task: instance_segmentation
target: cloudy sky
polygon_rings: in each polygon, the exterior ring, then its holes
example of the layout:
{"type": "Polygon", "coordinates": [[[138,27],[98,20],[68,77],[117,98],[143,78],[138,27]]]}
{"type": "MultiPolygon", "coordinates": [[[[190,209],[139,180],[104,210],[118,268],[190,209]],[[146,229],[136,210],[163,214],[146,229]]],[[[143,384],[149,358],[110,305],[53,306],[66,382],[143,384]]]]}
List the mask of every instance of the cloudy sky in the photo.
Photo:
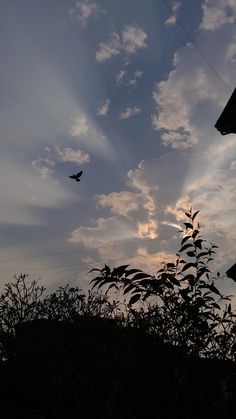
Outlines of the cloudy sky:
{"type": "MultiPolygon", "coordinates": [[[[2,0],[0,22],[1,85],[0,106],[0,185],[1,189],[0,234],[0,285],[9,281],[15,273],[29,273],[32,279],[40,278],[50,288],[69,282],[86,288],[91,278],[86,272],[93,267],[102,267],[105,262],[112,266],[128,263],[154,274],[162,260],[171,260],[177,251],[180,238],[178,230],[183,221],[183,211],[191,205],[201,212],[202,235],[220,245],[214,268],[223,272],[236,261],[236,135],[221,136],[213,127],[236,85],[236,0],[157,1],[117,0],[42,0],[38,2],[29,0],[2,0]],[[73,182],[68,176],[83,169],[83,175],[80,183],[73,182]]],[[[231,286],[225,281],[227,291],[231,286]]]]}

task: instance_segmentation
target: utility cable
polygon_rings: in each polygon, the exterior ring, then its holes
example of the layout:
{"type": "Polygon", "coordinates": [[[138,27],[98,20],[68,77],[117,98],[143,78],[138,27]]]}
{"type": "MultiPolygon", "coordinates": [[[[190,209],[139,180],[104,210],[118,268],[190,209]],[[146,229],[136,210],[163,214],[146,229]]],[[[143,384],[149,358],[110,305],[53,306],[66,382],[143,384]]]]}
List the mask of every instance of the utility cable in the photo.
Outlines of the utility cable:
{"type": "Polygon", "coordinates": [[[207,57],[203,52],[198,46],[191,35],[190,34],[185,27],[172,8],[166,0],[162,0],[162,1],[166,6],[174,17],[175,17],[176,21],[186,35],[190,40],[197,51],[202,58],[207,64],[208,66],[214,74],[231,94],[233,93],[233,91],[227,84],[219,74],[214,67],[207,57]]]}

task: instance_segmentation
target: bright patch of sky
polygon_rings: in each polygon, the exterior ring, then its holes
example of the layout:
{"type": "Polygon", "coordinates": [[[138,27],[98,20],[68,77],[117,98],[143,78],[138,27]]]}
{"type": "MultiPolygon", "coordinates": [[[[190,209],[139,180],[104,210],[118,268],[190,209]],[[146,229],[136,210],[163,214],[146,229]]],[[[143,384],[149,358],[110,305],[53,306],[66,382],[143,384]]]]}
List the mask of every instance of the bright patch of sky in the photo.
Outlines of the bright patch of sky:
{"type": "Polygon", "coordinates": [[[113,266],[127,263],[153,273],[162,261],[173,260],[180,239],[178,229],[183,221],[183,212],[191,205],[200,211],[203,234],[220,246],[213,268],[223,272],[235,262],[236,214],[235,178],[236,174],[236,135],[222,136],[215,130],[214,125],[235,86],[236,36],[236,4],[234,0],[158,1],[139,2],[139,8],[136,1],[75,0],[40,2],[3,0],[1,7],[0,28],[1,75],[2,83],[0,99],[1,152],[0,179],[1,193],[0,236],[1,260],[0,281],[2,285],[16,273],[27,272],[34,279],[40,276],[45,284],[53,287],[66,282],[75,283],[87,288],[90,278],[87,273],[91,268],[106,263],[113,266]],[[84,174],[78,184],[68,176],[81,170],[84,174]]]}

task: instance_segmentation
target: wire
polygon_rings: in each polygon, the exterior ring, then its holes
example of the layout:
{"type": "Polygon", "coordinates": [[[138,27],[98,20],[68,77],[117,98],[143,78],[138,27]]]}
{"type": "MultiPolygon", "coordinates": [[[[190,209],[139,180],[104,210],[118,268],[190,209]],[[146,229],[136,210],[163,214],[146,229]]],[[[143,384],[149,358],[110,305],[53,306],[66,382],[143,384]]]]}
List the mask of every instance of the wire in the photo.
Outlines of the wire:
{"type": "MultiPolygon", "coordinates": [[[[73,254],[78,252],[78,250],[72,250],[74,251],[55,252],[47,254],[43,254],[39,255],[26,257],[20,258],[14,258],[0,259],[0,262],[14,262],[19,261],[30,260],[38,258],[51,257],[51,256],[73,254]]],[[[140,240],[139,238],[136,238],[132,239],[127,239],[129,240],[125,243],[120,243],[117,241],[112,244],[106,244],[106,247],[110,248],[118,245],[119,246],[126,246],[131,244],[129,243],[134,243],[140,240]]],[[[146,241],[150,241],[154,239],[147,238],[143,238],[142,241],[142,242],[146,241]]]]}
{"type": "Polygon", "coordinates": [[[221,82],[225,87],[232,95],[233,91],[227,84],[219,74],[214,67],[207,57],[203,52],[198,46],[179,18],[178,18],[176,14],[172,8],[168,3],[166,0],[162,0],[162,1],[166,6],[172,14],[175,17],[176,21],[186,35],[190,40],[197,51],[202,58],[207,64],[208,66],[214,74],[221,82]]]}
{"type": "MultiPolygon", "coordinates": [[[[94,263],[92,262],[85,262],[78,264],[65,266],[59,267],[58,266],[52,267],[41,267],[43,268],[37,267],[30,268],[27,270],[28,272],[35,271],[59,270],[61,269],[66,271],[69,270],[73,270],[78,268],[82,266],[89,266],[93,268],[95,263],[98,266],[105,265],[105,262],[103,261],[94,261],[94,263]]],[[[152,255],[158,252],[157,250],[155,251],[146,253],[143,255],[134,254],[129,256],[129,259],[136,256],[146,257],[147,256],[152,255]]],[[[11,271],[14,269],[8,269],[6,270],[0,270],[0,274],[3,273],[13,272],[11,271]]]]}

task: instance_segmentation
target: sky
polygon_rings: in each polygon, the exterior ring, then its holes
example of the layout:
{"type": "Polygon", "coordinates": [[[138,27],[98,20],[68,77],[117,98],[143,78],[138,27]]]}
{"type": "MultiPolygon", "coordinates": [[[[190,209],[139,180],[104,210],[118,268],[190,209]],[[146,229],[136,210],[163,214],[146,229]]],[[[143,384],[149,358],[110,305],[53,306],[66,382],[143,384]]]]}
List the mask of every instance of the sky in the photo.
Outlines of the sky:
{"type": "MultiPolygon", "coordinates": [[[[1,190],[0,211],[0,288],[12,279],[14,274],[27,273],[31,279],[38,279],[50,289],[69,283],[87,289],[92,276],[87,273],[91,268],[127,264],[154,274],[164,261],[172,261],[179,248],[181,237],[179,230],[185,220],[184,212],[191,206],[200,212],[201,231],[205,239],[220,245],[211,269],[224,273],[236,260],[235,244],[236,238],[236,135],[221,136],[214,126],[235,87],[236,45],[236,0],[200,0],[190,1],[152,0],[147,1],[129,0],[40,0],[2,0],[0,20],[1,87],[0,102],[0,186],[1,190]],[[83,169],[81,182],[72,181],[68,176],[83,169]]],[[[226,292],[235,293],[234,283],[226,279],[223,286],[226,292]]]]}

